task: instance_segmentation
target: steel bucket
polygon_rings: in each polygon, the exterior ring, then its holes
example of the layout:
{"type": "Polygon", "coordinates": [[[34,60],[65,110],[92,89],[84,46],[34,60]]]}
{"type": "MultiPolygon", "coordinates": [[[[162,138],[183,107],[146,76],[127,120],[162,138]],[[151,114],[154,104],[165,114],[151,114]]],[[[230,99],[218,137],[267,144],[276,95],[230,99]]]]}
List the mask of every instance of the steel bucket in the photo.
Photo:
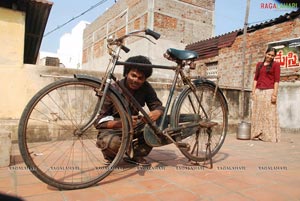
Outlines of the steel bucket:
{"type": "Polygon", "coordinates": [[[250,140],[251,136],[251,123],[250,123],[243,121],[242,122],[238,124],[237,133],[237,139],[246,140],[250,140]]]}

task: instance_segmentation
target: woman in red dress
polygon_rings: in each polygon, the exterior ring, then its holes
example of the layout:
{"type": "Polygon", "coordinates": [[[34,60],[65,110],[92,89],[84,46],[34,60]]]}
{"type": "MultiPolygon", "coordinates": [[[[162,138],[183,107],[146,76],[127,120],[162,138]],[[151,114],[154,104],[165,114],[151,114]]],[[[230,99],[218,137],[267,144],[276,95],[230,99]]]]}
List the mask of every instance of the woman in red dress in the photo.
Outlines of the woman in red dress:
{"type": "Polygon", "coordinates": [[[256,66],[256,71],[255,73],[252,91],[253,107],[252,107],[251,130],[251,139],[258,139],[263,141],[274,142],[280,142],[280,131],[278,114],[277,107],[277,100],[278,90],[280,78],[280,64],[274,61],[274,57],[276,56],[276,49],[272,48],[268,48],[265,54],[264,62],[258,62],[256,66]]]}

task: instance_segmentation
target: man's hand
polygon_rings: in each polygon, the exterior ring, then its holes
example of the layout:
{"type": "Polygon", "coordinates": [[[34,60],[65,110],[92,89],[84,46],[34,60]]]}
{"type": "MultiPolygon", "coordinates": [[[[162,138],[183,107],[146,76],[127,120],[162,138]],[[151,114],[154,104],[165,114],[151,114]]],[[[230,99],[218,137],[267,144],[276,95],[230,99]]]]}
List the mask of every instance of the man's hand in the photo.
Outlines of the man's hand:
{"type": "Polygon", "coordinates": [[[154,110],[149,113],[148,114],[150,118],[152,121],[156,121],[162,114],[163,112],[160,110],[154,110]]]}
{"type": "Polygon", "coordinates": [[[138,122],[139,122],[140,118],[140,116],[136,115],[138,116],[132,116],[132,119],[133,127],[136,127],[138,122]]]}
{"type": "Polygon", "coordinates": [[[121,128],[122,126],[122,122],[117,120],[113,120],[109,121],[102,123],[100,128],[105,128],[110,129],[121,128]]]}

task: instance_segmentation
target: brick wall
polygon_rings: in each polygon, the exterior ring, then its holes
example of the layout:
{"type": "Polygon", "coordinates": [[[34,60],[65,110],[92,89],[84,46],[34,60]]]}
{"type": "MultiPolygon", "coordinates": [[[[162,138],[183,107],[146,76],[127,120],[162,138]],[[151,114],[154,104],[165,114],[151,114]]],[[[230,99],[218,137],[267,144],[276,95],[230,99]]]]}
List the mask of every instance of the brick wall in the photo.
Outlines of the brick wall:
{"type": "MultiPolygon", "coordinates": [[[[218,74],[220,77],[219,83],[224,92],[229,104],[229,120],[232,121],[240,120],[242,116],[241,111],[242,104],[241,100],[242,76],[242,63],[243,34],[237,36],[233,44],[230,47],[220,48],[218,56],[212,57],[205,59],[200,59],[197,63],[195,74],[205,74],[206,69],[206,64],[213,62],[218,62],[218,74]]],[[[265,54],[268,44],[276,41],[280,41],[298,38],[300,37],[300,17],[284,22],[267,27],[254,30],[247,34],[247,41],[245,61],[246,65],[245,66],[245,117],[249,122],[251,100],[250,95],[252,87],[256,64],[264,59],[265,54]]],[[[279,90],[279,99],[278,103],[280,124],[281,128],[294,130],[298,132],[300,127],[298,123],[300,119],[298,105],[300,98],[299,86],[300,84],[300,67],[292,70],[283,68],[281,70],[281,80],[279,90]]]]}
{"type": "MultiPolygon", "coordinates": [[[[300,20],[298,17],[296,20],[290,21],[285,22],[268,27],[256,30],[247,34],[247,39],[245,64],[245,88],[250,89],[252,88],[252,83],[257,62],[262,61],[264,57],[268,44],[272,42],[286,40],[300,37],[300,20]]],[[[219,49],[219,53],[217,56],[206,59],[200,59],[197,63],[198,68],[196,72],[199,73],[204,69],[199,67],[204,65],[211,62],[218,62],[218,73],[221,77],[220,81],[220,85],[224,87],[224,88],[239,89],[241,88],[242,76],[242,63],[243,34],[237,36],[232,46],[219,49]]],[[[290,77],[289,79],[285,72],[284,76],[285,69],[282,69],[282,81],[290,79],[293,80],[297,80],[297,77],[290,77]]]]}
{"type": "Polygon", "coordinates": [[[196,1],[188,0],[178,1],[162,0],[160,1],[155,1],[155,9],[156,13],[155,18],[155,22],[154,26],[157,31],[163,34],[163,36],[167,38],[175,41],[179,41],[186,44],[211,37],[213,32],[212,23],[213,25],[213,13],[210,12],[214,10],[214,1],[196,1]]]}
{"type": "MultiPolygon", "coordinates": [[[[201,1],[193,0],[119,0],[109,9],[86,28],[84,32],[83,45],[83,68],[95,70],[97,66],[107,65],[108,59],[105,40],[108,35],[114,35],[119,36],[134,30],[149,28],[153,29],[161,34],[161,38],[153,48],[145,39],[142,43],[146,45],[141,45],[137,42],[142,39],[136,38],[132,38],[125,43],[132,50],[130,55],[142,54],[154,59],[158,56],[153,55],[159,53],[160,57],[163,58],[163,53],[167,48],[171,47],[180,49],[191,42],[211,37],[213,32],[213,22],[214,0],[205,0],[201,1]]],[[[126,58],[129,56],[125,55],[121,57],[126,58]]],[[[164,60],[159,60],[159,62],[164,62],[164,60]]],[[[96,69],[101,71],[105,69],[96,69]]]]}

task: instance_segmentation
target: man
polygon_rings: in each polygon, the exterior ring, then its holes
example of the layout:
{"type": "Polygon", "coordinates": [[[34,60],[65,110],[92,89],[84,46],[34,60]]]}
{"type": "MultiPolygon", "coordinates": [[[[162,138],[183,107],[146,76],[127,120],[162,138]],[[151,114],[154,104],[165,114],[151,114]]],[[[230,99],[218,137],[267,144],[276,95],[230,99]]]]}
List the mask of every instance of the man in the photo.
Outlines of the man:
{"type": "MultiPolygon", "coordinates": [[[[139,103],[142,107],[146,104],[149,110],[149,116],[152,121],[156,121],[163,114],[164,108],[161,101],[159,100],[155,91],[149,82],[145,81],[152,75],[152,68],[147,67],[141,68],[135,66],[125,65],[123,75],[124,79],[120,80],[120,84],[126,87],[129,91],[139,103]]],[[[101,129],[106,129],[106,131],[98,133],[97,141],[96,145],[101,149],[104,156],[108,163],[113,160],[119,148],[121,143],[120,138],[120,131],[111,129],[116,129],[121,127],[121,122],[116,119],[112,116],[110,116],[112,112],[108,112],[106,105],[109,105],[106,103],[103,107],[101,113],[101,118],[99,118],[96,124],[96,128],[101,129]],[[106,114],[103,116],[104,112],[106,114]]],[[[130,106],[130,110],[132,114],[133,125],[135,126],[135,130],[133,142],[133,158],[127,159],[126,161],[141,165],[148,165],[148,164],[144,157],[148,155],[152,149],[152,147],[148,146],[144,140],[143,133],[144,123],[138,123],[138,111],[134,107],[130,106]]],[[[134,57],[130,57],[126,62],[136,63],[151,64],[148,58],[141,56],[136,56],[134,57]]]]}

